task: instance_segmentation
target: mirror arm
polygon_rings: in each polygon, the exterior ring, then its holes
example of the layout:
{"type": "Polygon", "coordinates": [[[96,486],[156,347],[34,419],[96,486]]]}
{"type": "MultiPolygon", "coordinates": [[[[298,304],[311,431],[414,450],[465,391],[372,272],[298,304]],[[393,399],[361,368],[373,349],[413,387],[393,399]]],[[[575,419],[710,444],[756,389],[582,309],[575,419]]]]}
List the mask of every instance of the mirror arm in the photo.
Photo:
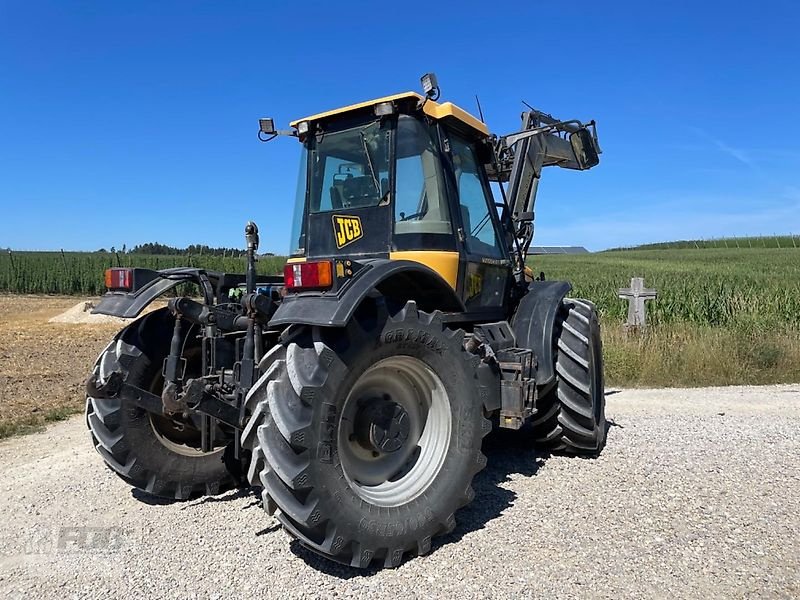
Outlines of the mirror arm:
{"type": "Polygon", "coordinates": [[[270,134],[265,134],[261,131],[258,132],[258,139],[263,142],[268,142],[274,139],[279,136],[298,137],[297,131],[293,130],[276,130],[270,134]]]}

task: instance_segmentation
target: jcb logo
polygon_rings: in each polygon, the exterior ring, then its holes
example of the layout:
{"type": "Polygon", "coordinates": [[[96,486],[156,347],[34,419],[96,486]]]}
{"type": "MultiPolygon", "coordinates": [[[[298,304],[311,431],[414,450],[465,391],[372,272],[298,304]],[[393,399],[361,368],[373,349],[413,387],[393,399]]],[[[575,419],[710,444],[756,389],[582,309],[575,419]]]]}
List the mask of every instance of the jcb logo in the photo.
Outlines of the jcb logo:
{"type": "Polygon", "coordinates": [[[360,217],[335,215],[332,218],[337,248],[339,249],[352,242],[363,237],[363,233],[360,217]]]}

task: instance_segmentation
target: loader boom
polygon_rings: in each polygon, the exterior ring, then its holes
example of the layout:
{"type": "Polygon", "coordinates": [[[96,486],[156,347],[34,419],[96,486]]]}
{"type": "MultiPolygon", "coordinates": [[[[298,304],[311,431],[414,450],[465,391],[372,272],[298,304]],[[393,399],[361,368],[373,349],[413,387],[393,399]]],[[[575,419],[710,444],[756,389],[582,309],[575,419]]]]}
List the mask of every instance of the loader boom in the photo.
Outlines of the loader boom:
{"type": "Polygon", "coordinates": [[[495,147],[496,165],[488,170],[491,180],[500,183],[508,182],[505,208],[507,212],[502,221],[513,223],[513,235],[509,241],[511,255],[519,256],[518,270],[524,269],[524,261],[534,233],[533,225],[535,201],[543,166],[554,166],[576,170],[586,170],[596,165],[599,160],[597,156],[600,152],[594,121],[584,124],[578,120],[560,121],[541,111],[531,110],[522,113],[522,127],[520,132],[509,134],[498,139],[495,147]]]}

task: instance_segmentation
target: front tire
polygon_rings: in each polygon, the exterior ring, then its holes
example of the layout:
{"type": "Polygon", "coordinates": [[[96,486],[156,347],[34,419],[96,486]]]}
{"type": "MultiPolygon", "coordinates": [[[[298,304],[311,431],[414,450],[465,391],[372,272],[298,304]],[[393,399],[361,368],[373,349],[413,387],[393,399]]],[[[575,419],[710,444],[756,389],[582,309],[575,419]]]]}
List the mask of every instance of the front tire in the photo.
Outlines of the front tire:
{"type": "Polygon", "coordinates": [[[586,300],[566,298],[562,302],[555,327],[555,381],[540,397],[537,405],[538,411],[531,423],[535,442],[544,449],[571,455],[597,456],[605,445],[607,429],[606,425],[602,345],[598,316],[594,305],[586,300]]]}
{"type": "Polygon", "coordinates": [[[413,301],[390,317],[381,300],[367,299],[345,329],[294,326],[261,364],[265,372],[247,399],[253,414],[243,434],[243,446],[253,451],[249,474],[251,484],[263,487],[264,506],[270,514],[276,512],[283,527],[305,547],[334,560],[365,569],[375,562],[391,568],[398,565],[407,553],[427,554],[434,536],[451,531],[455,525],[454,513],[475,496],[471,484],[474,475],[487,464],[481,449],[482,437],[492,428],[485,418],[477,375],[479,359],[463,349],[463,333],[445,328],[438,314],[419,313],[413,301]]]}

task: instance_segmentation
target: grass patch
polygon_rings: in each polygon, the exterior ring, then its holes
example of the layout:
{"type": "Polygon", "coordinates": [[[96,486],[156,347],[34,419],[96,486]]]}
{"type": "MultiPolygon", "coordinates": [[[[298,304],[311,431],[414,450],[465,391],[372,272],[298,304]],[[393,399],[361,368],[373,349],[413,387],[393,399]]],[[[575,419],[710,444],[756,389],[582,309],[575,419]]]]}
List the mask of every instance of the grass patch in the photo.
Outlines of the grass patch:
{"type": "Polygon", "coordinates": [[[642,332],[628,332],[621,326],[604,327],[603,333],[606,379],[608,386],[631,387],[682,387],[728,385],[752,385],[800,382],[800,330],[751,330],[741,327],[716,328],[682,323],[653,326],[642,332]]]}
{"type": "Polygon", "coordinates": [[[40,413],[38,412],[31,413],[21,416],[11,417],[0,421],[0,439],[4,439],[16,435],[22,435],[41,432],[47,424],[65,420],[74,415],[81,413],[83,409],[82,405],[78,406],[62,406],[46,410],[40,413]]]}

